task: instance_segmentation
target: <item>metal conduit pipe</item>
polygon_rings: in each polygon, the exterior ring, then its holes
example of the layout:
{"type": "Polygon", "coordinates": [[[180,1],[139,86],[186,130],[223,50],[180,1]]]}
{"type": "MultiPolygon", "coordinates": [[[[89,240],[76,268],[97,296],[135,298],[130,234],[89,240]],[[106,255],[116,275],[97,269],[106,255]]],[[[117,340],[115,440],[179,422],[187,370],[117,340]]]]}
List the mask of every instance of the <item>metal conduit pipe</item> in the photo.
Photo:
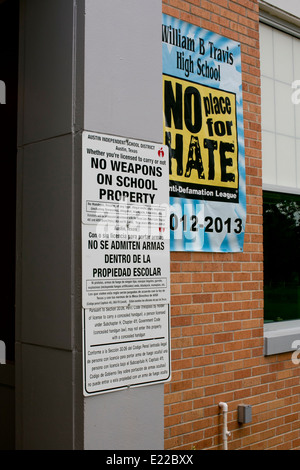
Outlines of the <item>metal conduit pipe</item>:
{"type": "Polygon", "coordinates": [[[223,430],[222,434],[223,440],[223,446],[224,450],[228,450],[228,436],[232,435],[231,434],[228,430],[227,423],[227,419],[228,407],[227,403],[221,402],[220,401],[219,406],[222,410],[223,414],[223,430]]]}

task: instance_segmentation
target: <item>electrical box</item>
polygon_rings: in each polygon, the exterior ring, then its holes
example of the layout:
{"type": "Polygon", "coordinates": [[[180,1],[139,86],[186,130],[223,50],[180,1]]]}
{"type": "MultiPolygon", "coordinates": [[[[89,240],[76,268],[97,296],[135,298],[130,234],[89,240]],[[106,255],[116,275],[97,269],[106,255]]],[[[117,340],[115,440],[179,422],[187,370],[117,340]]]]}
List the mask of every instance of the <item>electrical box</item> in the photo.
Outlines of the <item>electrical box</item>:
{"type": "Polygon", "coordinates": [[[248,423],[252,421],[252,406],[250,405],[239,405],[238,408],[238,421],[240,424],[244,424],[248,423]]]}

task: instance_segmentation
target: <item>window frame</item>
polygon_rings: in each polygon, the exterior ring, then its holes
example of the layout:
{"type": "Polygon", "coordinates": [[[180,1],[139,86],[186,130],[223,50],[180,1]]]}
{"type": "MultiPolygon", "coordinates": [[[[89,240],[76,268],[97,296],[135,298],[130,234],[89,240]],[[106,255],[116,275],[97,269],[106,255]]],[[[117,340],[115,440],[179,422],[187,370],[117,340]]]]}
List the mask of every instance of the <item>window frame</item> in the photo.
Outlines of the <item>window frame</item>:
{"type": "MultiPolygon", "coordinates": [[[[281,322],[265,323],[264,326],[264,355],[267,356],[290,352],[297,350],[296,346],[292,346],[294,342],[300,339],[300,319],[298,320],[290,320],[281,322]]],[[[260,22],[274,28],[300,39],[300,18],[297,18],[283,11],[269,5],[264,4],[260,1],[260,22]]],[[[300,189],[296,188],[281,186],[266,184],[262,183],[262,190],[281,193],[300,194],[300,189]]]]}

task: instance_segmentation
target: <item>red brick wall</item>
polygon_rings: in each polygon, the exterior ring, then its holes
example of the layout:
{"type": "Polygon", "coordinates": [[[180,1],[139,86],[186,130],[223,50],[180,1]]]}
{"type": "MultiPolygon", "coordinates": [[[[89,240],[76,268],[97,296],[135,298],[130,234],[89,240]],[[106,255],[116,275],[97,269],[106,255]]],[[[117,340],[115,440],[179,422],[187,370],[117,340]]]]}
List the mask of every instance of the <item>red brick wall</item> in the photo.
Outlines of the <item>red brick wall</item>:
{"type": "Polygon", "coordinates": [[[300,366],[292,363],[290,353],[267,357],[263,356],[263,261],[262,208],[262,172],[260,100],[259,17],[258,0],[162,0],[162,12],[233,39],[241,43],[242,59],[245,147],[247,194],[247,218],[244,249],[242,254],[198,253],[171,253],[171,325],[172,347],[172,380],[165,385],[165,449],[222,449],[222,416],[218,404],[223,401],[228,403],[228,427],[231,434],[228,440],[228,449],[300,449],[300,366]],[[237,406],[242,403],[252,405],[252,423],[239,425],[237,421],[237,406]]]}

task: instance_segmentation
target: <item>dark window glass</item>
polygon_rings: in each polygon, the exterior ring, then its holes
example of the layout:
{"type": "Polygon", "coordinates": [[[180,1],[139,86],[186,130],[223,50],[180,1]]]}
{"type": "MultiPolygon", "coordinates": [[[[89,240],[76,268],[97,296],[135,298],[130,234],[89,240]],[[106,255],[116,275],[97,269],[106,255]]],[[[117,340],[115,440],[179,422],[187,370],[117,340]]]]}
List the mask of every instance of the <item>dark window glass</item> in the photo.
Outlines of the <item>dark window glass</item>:
{"type": "Polygon", "coordinates": [[[296,195],[270,192],[264,192],[263,214],[264,220],[264,302],[265,322],[276,321],[282,321],[300,319],[300,196],[296,195]]]}

